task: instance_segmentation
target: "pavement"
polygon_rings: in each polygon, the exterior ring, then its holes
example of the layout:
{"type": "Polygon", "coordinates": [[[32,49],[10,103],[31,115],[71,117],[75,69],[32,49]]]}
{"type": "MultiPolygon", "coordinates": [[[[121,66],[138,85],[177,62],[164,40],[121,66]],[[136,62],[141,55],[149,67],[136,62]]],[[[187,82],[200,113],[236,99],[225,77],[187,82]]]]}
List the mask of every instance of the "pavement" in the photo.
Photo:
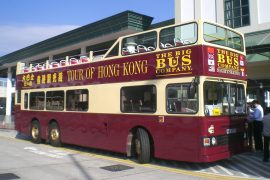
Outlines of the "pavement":
{"type": "MultiPolygon", "coordinates": [[[[141,175],[144,176],[144,171],[149,168],[155,171],[159,171],[161,174],[159,175],[165,176],[171,173],[185,176],[185,178],[192,179],[249,179],[270,179],[270,162],[268,163],[262,162],[262,152],[249,152],[233,156],[234,157],[220,161],[212,163],[197,163],[179,162],[162,160],[154,158],[152,162],[148,164],[141,165],[135,162],[136,160],[126,158],[126,157],[121,154],[105,151],[95,149],[69,145],[65,145],[64,147],[58,148],[55,150],[60,150],[64,152],[69,152],[78,154],[82,154],[88,156],[98,158],[102,160],[111,161],[129,166],[142,168],[141,170],[143,171],[141,175]]],[[[28,143],[27,148],[29,145],[31,151],[34,151],[32,148],[34,146],[38,149],[45,146],[47,147],[54,148],[46,144],[41,144],[37,145],[30,142],[30,137],[26,136],[22,134],[18,134],[17,131],[8,129],[0,129],[0,134],[1,146],[4,147],[3,140],[6,139],[10,139],[11,141],[6,143],[10,143],[14,141],[20,141],[18,142],[28,143]]],[[[48,155],[48,152],[40,152],[35,151],[36,153],[48,155]]],[[[172,179],[181,179],[177,176],[172,179]]],[[[137,179],[138,174],[135,179],[137,179]]]]}
{"type": "MultiPolygon", "coordinates": [[[[266,179],[270,179],[270,162],[266,163],[262,161],[262,152],[247,152],[247,153],[236,155],[228,159],[223,160],[218,162],[210,163],[196,163],[178,162],[155,159],[153,161],[149,166],[155,169],[166,169],[166,171],[181,173],[186,172],[192,172],[193,174],[200,173],[199,177],[202,177],[201,174],[208,174],[212,177],[220,178],[219,176],[226,179],[229,177],[233,179],[266,179]]],[[[22,134],[17,133],[14,129],[14,118],[8,119],[0,116],[0,137],[4,137],[13,139],[30,139],[29,137],[22,134]]],[[[68,145],[67,149],[74,149],[79,152],[85,151],[85,148],[77,147],[69,147],[68,145]]],[[[120,157],[114,157],[114,153],[109,153],[104,155],[109,158],[116,158],[118,162],[120,157]]],[[[93,150],[95,155],[102,152],[93,150]]],[[[126,161],[125,159],[120,161],[126,161]]]]}

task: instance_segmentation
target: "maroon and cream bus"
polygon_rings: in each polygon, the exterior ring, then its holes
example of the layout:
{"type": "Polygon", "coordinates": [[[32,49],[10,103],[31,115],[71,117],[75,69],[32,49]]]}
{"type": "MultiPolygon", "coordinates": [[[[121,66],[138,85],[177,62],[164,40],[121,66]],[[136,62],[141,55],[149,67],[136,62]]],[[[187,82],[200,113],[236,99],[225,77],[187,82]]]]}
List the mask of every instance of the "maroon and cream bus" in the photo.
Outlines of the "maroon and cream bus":
{"type": "Polygon", "coordinates": [[[31,136],[34,143],[40,143],[42,138],[54,146],[59,146],[63,143],[95,148],[124,153],[128,156],[136,156],[139,163],[148,163],[153,157],[171,160],[195,162],[211,162],[231,157],[234,154],[244,152],[247,148],[245,124],[246,118],[246,96],[247,74],[244,40],[243,35],[227,27],[199,20],[182,24],[177,24],[147,31],[118,38],[109,50],[103,55],[96,56],[94,51],[85,56],[67,57],[63,60],[47,61],[42,64],[32,64],[18,63],[17,70],[16,126],[18,132],[31,136]]]}

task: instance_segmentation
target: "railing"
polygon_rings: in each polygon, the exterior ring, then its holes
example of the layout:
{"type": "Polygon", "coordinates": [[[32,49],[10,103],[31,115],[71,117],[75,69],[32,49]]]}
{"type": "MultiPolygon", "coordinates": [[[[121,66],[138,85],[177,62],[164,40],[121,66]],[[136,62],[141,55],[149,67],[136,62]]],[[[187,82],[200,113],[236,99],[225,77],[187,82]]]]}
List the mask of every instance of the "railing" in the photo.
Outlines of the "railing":
{"type": "Polygon", "coordinates": [[[51,60],[53,61],[48,60],[43,63],[33,63],[28,66],[25,66],[25,63],[18,62],[17,67],[17,74],[22,74],[31,72],[42,71],[42,70],[58,68],[62,67],[69,66],[86,63],[91,62],[91,61],[103,58],[103,56],[99,55],[94,57],[93,53],[95,52],[91,51],[89,52],[89,56],[82,55],[66,56],[66,58],[64,60],[63,58],[57,59],[51,60]]]}

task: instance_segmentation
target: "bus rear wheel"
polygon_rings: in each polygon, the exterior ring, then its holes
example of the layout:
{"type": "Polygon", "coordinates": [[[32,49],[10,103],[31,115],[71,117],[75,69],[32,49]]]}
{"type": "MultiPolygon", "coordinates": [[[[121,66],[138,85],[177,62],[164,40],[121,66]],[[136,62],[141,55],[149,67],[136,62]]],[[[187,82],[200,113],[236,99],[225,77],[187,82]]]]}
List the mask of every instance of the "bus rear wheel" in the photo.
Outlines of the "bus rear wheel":
{"type": "Polygon", "coordinates": [[[32,142],[37,144],[41,142],[41,130],[39,122],[35,120],[35,122],[34,120],[31,124],[31,140],[32,142]]]}
{"type": "Polygon", "coordinates": [[[143,129],[139,128],[136,133],[135,142],[135,151],[137,156],[138,162],[142,164],[151,162],[150,161],[151,156],[150,147],[151,149],[150,143],[149,136],[147,132],[143,129]]]}
{"type": "Polygon", "coordinates": [[[60,147],[62,143],[61,144],[61,139],[59,127],[57,123],[56,122],[52,122],[50,125],[49,130],[49,141],[51,145],[56,147],[60,147]]]}

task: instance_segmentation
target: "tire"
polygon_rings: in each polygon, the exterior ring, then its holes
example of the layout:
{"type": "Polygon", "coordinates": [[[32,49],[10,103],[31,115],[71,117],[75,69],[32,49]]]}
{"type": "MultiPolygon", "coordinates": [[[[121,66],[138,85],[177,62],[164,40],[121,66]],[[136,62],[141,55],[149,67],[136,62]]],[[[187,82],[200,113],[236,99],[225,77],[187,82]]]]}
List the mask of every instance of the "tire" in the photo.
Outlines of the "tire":
{"type": "Polygon", "coordinates": [[[52,146],[59,147],[62,145],[61,140],[60,130],[58,124],[56,122],[52,122],[49,127],[49,141],[52,146]]]}
{"type": "Polygon", "coordinates": [[[37,144],[41,143],[41,130],[40,125],[38,121],[32,121],[31,126],[30,132],[31,136],[31,140],[32,142],[37,144]]]}
{"type": "Polygon", "coordinates": [[[139,128],[136,133],[135,144],[135,151],[137,156],[138,162],[142,164],[147,163],[149,163],[151,158],[151,147],[148,133],[143,129],[139,128]]]}

